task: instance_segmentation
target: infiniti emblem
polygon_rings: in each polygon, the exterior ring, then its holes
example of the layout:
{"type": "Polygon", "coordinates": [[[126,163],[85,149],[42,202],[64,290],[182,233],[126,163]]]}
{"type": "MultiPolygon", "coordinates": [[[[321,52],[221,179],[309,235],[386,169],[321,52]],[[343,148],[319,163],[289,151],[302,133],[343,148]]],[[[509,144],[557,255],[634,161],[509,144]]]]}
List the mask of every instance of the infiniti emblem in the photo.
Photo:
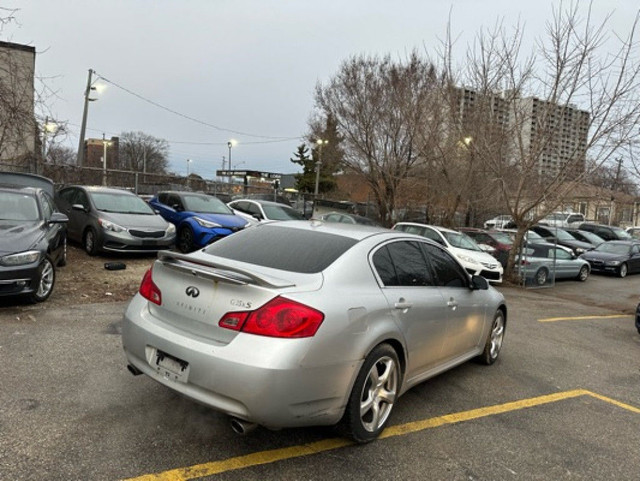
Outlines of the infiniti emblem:
{"type": "Polygon", "coordinates": [[[200,293],[199,289],[193,286],[189,286],[190,287],[187,287],[185,293],[186,291],[187,296],[193,297],[194,298],[198,297],[200,293]]]}

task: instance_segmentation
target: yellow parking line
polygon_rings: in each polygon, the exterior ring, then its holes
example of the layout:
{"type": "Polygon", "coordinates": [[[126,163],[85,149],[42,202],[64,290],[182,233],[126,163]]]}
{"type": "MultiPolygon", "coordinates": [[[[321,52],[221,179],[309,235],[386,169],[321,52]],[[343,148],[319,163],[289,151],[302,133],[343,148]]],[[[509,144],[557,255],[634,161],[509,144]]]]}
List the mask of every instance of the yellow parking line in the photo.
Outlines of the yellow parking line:
{"type": "MultiPolygon", "coordinates": [[[[236,470],[319,453],[351,445],[354,443],[344,438],[334,438],[299,446],[253,453],[224,460],[205,463],[188,467],[175,469],[155,474],[150,474],[128,479],[123,481],[188,481],[229,471],[236,470]]],[[[489,416],[537,406],[582,396],[590,396],[632,412],[640,414],[640,409],[638,408],[586,390],[578,389],[530,398],[512,402],[465,411],[389,427],[381,434],[380,439],[404,435],[449,424],[453,424],[489,416]]]]}
{"type": "Polygon", "coordinates": [[[590,316],[564,317],[546,318],[542,319],[538,319],[538,322],[553,322],[561,321],[584,320],[594,320],[605,319],[626,318],[633,317],[628,314],[624,315],[612,315],[590,316]]]}

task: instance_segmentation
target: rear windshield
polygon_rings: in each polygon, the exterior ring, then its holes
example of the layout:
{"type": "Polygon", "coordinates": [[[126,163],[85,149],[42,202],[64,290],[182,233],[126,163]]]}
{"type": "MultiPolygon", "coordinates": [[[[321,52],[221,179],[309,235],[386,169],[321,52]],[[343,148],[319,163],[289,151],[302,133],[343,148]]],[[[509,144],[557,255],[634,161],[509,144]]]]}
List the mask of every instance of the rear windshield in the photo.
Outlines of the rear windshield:
{"type": "Polygon", "coordinates": [[[263,225],[249,228],[234,234],[211,245],[205,249],[206,253],[229,259],[292,272],[309,274],[321,272],[357,242],[352,238],[320,232],[277,226],[263,225]]]}

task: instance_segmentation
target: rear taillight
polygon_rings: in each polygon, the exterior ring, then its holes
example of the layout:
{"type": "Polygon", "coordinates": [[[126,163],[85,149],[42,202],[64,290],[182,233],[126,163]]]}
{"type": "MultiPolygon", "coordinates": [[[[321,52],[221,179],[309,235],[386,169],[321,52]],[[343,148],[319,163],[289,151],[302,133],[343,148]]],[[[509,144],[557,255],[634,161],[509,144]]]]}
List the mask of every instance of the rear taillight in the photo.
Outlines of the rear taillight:
{"type": "Polygon", "coordinates": [[[156,286],[152,279],[152,267],[146,271],[143,278],[139,289],[139,293],[146,299],[158,305],[162,305],[162,298],[160,289],[156,286]]]}
{"type": "Polygon", "coordinates": [[[305,305],[282,297],[278,297],[254,311],[229,312],[224,315],[219,322],[219,327],[265,336],[287,338],[301,338],[314,336],[324,319],[323,313],[305,305]]]}
{"type": "Polygon", "coordinates": [[[530,262],[526,260],[522,260],[521,263],[523,265],[527,266],[531,264],[530,262]]]}

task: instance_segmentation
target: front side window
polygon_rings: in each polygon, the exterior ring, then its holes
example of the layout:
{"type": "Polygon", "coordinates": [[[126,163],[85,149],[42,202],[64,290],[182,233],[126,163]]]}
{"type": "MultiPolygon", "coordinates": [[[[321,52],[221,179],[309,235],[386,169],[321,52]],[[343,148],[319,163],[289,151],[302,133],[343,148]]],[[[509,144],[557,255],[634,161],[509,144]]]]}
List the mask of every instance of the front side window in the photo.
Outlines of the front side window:
{"type": "Polygon", "coordinates": [[[468,277],[465,271],[451,255],[440,248],[425,243],[421,244],[435,273],[436,282],[438,286],[451,287],[468,287],[468,277]]]}

